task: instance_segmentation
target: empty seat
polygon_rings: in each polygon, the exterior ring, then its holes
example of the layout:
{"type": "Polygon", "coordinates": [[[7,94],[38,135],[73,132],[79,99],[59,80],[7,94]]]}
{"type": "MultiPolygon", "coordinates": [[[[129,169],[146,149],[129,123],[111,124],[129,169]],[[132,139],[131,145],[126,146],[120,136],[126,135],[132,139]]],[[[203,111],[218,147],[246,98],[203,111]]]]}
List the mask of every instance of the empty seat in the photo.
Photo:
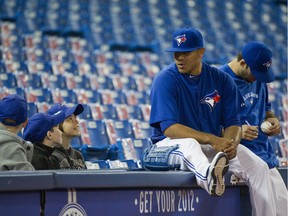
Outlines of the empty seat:
{"type": "Polygon", "coordinates": [[[66,76],[66,80],[67,88],[70,89],[91,89],[90,81],[89,78],[84,75],[80,76],[74,76],[71,74],[67,75],[66,76]]]}
{"type": "Polygon", "coordinates": [[[135,138],[142,139],[146,139],[150,138],[150,137],[152,133],[152,129],[149,124],[148,122],[139,120],[137,119],[131,119],[129,120],[132,126],[132,128],[135,138]]]}
{"type": "Polygon", "coordinates": [[[51,90],[53,94],[53,99],[54,103],[70,103],[74,104],[78,103],[78,98],[76,92],[72,89],[53,89],[51,90]]]}
{"type": "Polygon", "coordinates": [[[141,104],[145,104],[149,101],[149,97],[145,91],[141,92],[132,90],[124,90],[123,93],[124,94],[128,105],[134,106],[137,105],[141,104]]]}
{"type": "Polygon", "coordinates": [[[118,153],[119,160],[128,160],[141,161],[144,152],[150,145],[150,140],[148,139],[141,139],[129,138],[125,138],[127,139],[122,139],[117,141],[118,153]]]}
{"type": "Polygon", "coordinates": [[[79,121],[81,132],[82,143],[88,145],[88,147],[103,148],[108,148],[109,144],[110,146],[110,141],[109,141],[107,132],[106,127],[104,121],[100,120],[88,120],[80,119],[79,121]]]}
{"type": "Polygon", "coordinates": [[[10,94],[17,94],[19,96],[24,97],[22,98],[26,99],[26,94],[24,89],[20,87],[11,88],[3,87],[0,86],[0,98],[2,98],[10,94]]]}
{"type": "Polygon", "coordinates": [[[27,88],[26,91],[26,98],[28,102],[47,102],[49,104],[53,104],[53,99],[51,91],[48,89],[39,88],[35,89],[31,88],[27,88]]]}
{"type": "Polygon", "coordinates": [[[89,120],[93,120],[92,111],[90,105],[91,104],[82,104],[84,108],[83,112],[78,115],[78,116],[80,119],[89,120]]]}
{"type": "Polygon", "coordinates": [[[35,102],[29,102],[27,103],[28,113],[28,118],[29,118],[34,115],[34,114],[39,112],[37,105],[35,102]]]}
{"type": "Polygon", "coordinates": [[[126,98],[123,92],[121,91],[117,91],[106,89],[99,89],[99,93],[101,96],[102,105],[103,104],[105,105],[110,104],[126,104],[126,98]]]}
{"type": "Polygon", "coordinates": [[[102,103],[101,98],[101,96],[97,90],[77,89],[75,91],[77,95],[78,101],[78,103],[102,103]]]}
{"type": "Polygon", "coordinates": [[[102,112],[105,119],[113,119],[117,120],[118,119],[117,110],[116,112],[116,107],[112,104],[102,104],[100,107],[102,112]]]}
{"type": "Polygon", "coordinates": [[[130,122],[127,120],[121,120],[123,121],[118,120],[106,119],[104,121],[106,125],[107,133],[111,144],[115,144],[117,140],[117,139],[124,138],[133,138],[134,136],[130,122]]]}
{"type": "Polygon", "coordinates": [[[63,89],[67,89],[66,81],[66,77],[60,74],[59,75],[47,74],[43,74],[41,75],[42,79],[42,82],[44,87],[47,88],[52,88],[50,89],[56,88],[63,89]]]}
{"type": "Polygon", "coordinates": [[[4,86],[8,88],[14,88],[18,86],[17,84],[17,80],[15,75],[12,73],[1,73],[0,76],[0,86],[4,86]]]}
{"type": "Polygon", "coordinates": [[[142,112],[143,118],[144,121],[149,122],[151,109],[151,105],[149,104],[139,104],[139,106],[142,112]]]}
{"type": "Polygon", "coordinates": [[[17,82],[18,86],[24,88],[28,87],[35,88],[42,88],[43,85],[42,82],[41,76],[37,74],[28,74],[21,72],[17,73],[15,73],[15,74],[17,78],[17,82]]]}
{"type": "Polygon", "coordinates": [[[142,120],[143,118],[142,111],[139,106],[130,106],[126,104],[115,104],[115,106],[117,114],[119,120],[136,119],[142,120]]]}

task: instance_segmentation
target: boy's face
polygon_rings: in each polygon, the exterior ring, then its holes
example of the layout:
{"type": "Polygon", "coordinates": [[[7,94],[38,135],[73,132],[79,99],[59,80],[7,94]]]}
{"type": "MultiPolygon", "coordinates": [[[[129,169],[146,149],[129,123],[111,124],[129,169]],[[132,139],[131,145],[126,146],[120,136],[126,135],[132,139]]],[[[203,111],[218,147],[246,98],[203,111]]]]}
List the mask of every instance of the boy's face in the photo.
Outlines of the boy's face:
{"type": "Polygon", "coordinates": [[[79,123],[76,116],[73,113],[71,116],[67,117],[63,123],[62,128],[63,126],[63,135],[66,136],[72,137],[79,136],[81,135],[80,130],[79,123]]]}

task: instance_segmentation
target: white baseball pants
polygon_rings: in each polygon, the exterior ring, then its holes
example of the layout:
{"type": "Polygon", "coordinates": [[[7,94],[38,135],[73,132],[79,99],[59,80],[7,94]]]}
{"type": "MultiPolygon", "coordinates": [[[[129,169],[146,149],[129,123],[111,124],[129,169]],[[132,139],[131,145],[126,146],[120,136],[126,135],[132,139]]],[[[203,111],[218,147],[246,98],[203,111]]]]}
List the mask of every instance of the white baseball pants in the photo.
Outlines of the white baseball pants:
{"type": "MultiPolygon", "coordinates": [[[[273,190],[270,178],[269,169],[266,163],[243,145],[239,145],[237,151],[237,156],[233,159],[229,161],[229,170],[233,172],[237,177],[245,181],[249,188],[250,199],[252,208],[252,216],[276,216],[276,206],[273,194],[273,190]]],[[[201,145],[196,140],[191,138],[175,139],[167,138],[155,144],[158,146],[169,146],[178,144],[179,148],[171,153],[169,159],[169,164],[180,164],[180,169],[185,171],[189,170],[195,173],[197,184],[208,191],[207,172],[210,164],[217,152],[209,145],[201,145]]]]}

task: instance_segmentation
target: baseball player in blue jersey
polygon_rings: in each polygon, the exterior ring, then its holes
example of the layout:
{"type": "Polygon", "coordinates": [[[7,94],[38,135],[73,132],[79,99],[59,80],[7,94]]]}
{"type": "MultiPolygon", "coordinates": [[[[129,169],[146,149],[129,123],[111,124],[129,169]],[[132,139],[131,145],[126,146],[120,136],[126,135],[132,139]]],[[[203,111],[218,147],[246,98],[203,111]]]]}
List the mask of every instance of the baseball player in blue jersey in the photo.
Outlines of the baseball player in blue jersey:
{"type": "Polygon", "coordinates": [[[241,107],[244,103],[242,96],[232,78],[227,74],[201,61],[205,51],[201,33],[196,29],[188,27],[179,29],[174,32],[172,46],[167,52],[174,52],[174,62],[162,70],[155,76],[151,89],[151,107],[150,124],[153,129],[151,137],[153,144],[160,148],[170,146],[178,145],[177,149],[173,150],[169,156],[168,164],[180,164],[180,170],[189,170],[195,173],[197,183],[210,194],[216,196],[220,196],[225,192],[224,176],[229,168],[236,176],[244,180],[249,186],[253,215],[262,216],[268,216],[275,215],[275,203],[271,196],[272,191],[268,167],[265,162],[244,146],[239,144],[241,137],[241,124],[239,114],[241,107]]]}
{"type": "Polygon", "coordinates": [[[267,163],[270,169],[270,177],[273,189],[273,194],[275,201],[277,215],[287,215],[287,207],[288,203],[286,186],[281,176],[276,168],[279,164],[270,142],[269,141],[268,136],[278,135],[281,131],[279,121],[271,110],[271,104],[268,99],[268,91],[266,83],[274,81],[274,74],[271,69],[272,59],[272,52],[265,44],[255,41],[251,41],[244,46],[242,52],[234,59],[230,62],[220,67],[220,69],[229,74],[234,80],[242,94],[245,102],[245,108],[240,111],[240,116],[242,127],[242,138],[241,143],[252,151],[267,163]],[[261,131],[261,124],[265,121],[269,122],[271,126],[267,130],[261,131]]]}

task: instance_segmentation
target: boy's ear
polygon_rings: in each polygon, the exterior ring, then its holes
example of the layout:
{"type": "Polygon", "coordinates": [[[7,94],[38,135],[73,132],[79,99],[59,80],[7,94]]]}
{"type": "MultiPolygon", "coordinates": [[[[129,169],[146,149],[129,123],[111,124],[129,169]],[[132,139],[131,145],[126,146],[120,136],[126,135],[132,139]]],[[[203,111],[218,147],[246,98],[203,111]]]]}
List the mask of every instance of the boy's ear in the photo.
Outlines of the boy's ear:
{"type": "Polygon", "coordinates": [[[246,67],[247,65],[244,59],[241,59],[239,63],[242,67],[246,67]]]}
{"type": "Polygon", "coordinates": [[[46,135],[47,139],[50,140],[51,140],[52,135],[51,137],[51,131],[49,130],[46,135]]]}

